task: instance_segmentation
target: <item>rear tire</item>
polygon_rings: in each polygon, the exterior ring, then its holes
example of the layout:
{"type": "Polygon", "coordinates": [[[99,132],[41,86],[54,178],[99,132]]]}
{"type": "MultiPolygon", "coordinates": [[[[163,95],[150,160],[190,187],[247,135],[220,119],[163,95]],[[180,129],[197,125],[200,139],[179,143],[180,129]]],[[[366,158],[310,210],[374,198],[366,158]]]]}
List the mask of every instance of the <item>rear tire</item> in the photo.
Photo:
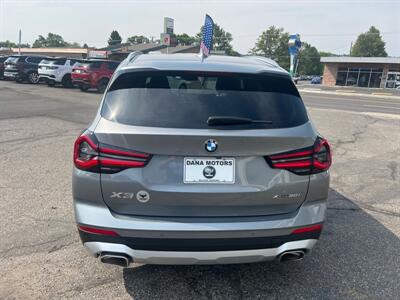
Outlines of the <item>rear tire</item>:
{"type": "Polygon", "coordinates": [[[101,79],[97,85],[97,89],[99,93],[104,93],[105,89],[106,90],[109,80],[107,79],[101,79]]]}
{"type": "Polygon", "coordinates": [[[28,82],[32,84],[36,84],[39,83],[39,76],[37,72],[30,72],[28,75],[28,82]]]}
{"type": "Polygon", "coordinates": [[[86,85],[82,84],[80,86],[79,84],[79,89],[84,92],[85,92],[90,88],[86,85]]]}
{"type": "Polygon", "coordinates": [[[72,83],[71,76],[70,74],[66,74],[62,79],[62,83],[61,81],[62,85],[66,88],[68,88],[72,87],[72,83]]]}

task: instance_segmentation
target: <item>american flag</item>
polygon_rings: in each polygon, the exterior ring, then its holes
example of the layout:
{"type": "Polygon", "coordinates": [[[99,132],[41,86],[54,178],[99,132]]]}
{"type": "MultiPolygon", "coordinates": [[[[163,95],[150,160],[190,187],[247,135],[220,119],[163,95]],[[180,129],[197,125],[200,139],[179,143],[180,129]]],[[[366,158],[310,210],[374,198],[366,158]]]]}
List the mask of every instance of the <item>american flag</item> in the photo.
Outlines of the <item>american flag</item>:
{"type": "Polygon", "coordinates": [[[200,51],[204,56],[208,56],[210,52],[212,45],[214,23],[212,19],[209,15],[206,15],[205,19],[205,23],[203,29],[202,40],[200,46],[200,51]]]}

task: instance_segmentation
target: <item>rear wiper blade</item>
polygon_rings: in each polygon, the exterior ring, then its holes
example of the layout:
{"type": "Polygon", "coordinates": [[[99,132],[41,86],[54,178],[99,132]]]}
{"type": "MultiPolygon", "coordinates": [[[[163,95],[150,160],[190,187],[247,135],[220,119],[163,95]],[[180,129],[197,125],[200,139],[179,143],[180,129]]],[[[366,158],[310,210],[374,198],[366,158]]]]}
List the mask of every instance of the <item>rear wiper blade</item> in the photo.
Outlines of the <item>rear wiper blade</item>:
{"type": "Polygon", "coordinates": [[[249,124],[259,123],[266,124],[271,124],[274,122],[267,120],[256,120],[249,118],[242,117],[228,116],[211,116],[207,119],[207,123],[209,126],[228,125],[249,124]]]}

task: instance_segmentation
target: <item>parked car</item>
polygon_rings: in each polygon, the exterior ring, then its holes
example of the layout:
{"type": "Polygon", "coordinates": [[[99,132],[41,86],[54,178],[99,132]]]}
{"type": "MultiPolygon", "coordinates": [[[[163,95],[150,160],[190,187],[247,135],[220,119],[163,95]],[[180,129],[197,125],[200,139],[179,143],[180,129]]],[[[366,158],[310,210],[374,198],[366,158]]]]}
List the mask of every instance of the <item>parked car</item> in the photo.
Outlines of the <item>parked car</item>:
{"type": "Polygon", "coordinates": [[[323,79],[319,76],[314,76],[311,81],[311,84],[321,84],[322,80],[323,79]]]}
{"type": "Polygon", "coordinates": [[[81,60],[69,58],[61,57],[46,59],[40,62],[38,70],[39,76],[42,79],[50,86],[53,86],[57,84],[61,84],[65,87],[72,87],[72,82],[71,75],[73,67],[76,63],[81,62],[81,60]]]}
{"type": "Polygon", "coordinates": [[[38,65],[42,60],[48,57],[44,56],[18,55],[13,55],[8,58],[5,62],[5,67],[4,76],[8,78],[12,79],[18,82],[28,81],[30,83],[35,84],[39,83],[38,65]]]}
{"type": "Polygon", "coordinates": [[[300,81],[304,81],[308,80],[308,76],[306,75],[300,75],[299,78],[300,81]]]}
{"type": "Polygon", "coordinates": [[[283,261],[300,259],[312,249],[320,235],[326,214],[331,154],[327,140],[320,136],[309,119],[301,97],[289,74],[274,62],[262,57],[243,57],[211,56],[202,60],[195,54],[143,54],[131,53],[115,72],[106,90],[99,110],[93,122],[77,139],[74,146],[73,188],[74,210],[81,240],[90,253],[104,263],[126,266],[133,262],[156,264],[185,264],[240,263],[277,259],[283,261]],[[180,88],[184,80],[186,88],[180,88]]]}
{"type": "Polygon", "coordinates": [[[3,79],[4,79],[4,68],[5,70],[4,62],[7,60],[8,56],[0,56],[0,80],[3,79]]]}
{"type": "Polygon", "coordinates": [[[74,66],[71,75],[73,84],[76,84],[82,91],[86,91],[91,88],[97,89],[100,93],[104,92],[112,75],[120,63],[116,61],[102,60],[95,59],[97,60],[89,60],[78,63],[74,66]]]}

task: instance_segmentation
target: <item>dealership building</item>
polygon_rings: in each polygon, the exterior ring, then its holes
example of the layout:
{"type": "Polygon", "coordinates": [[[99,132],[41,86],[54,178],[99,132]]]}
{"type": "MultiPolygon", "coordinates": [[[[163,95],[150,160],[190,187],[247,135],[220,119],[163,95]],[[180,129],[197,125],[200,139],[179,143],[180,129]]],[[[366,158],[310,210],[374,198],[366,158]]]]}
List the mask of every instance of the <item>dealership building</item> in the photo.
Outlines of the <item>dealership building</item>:
{"type": "Polygon", "coordinates": [[[321,57],[321,62],[324,66],[322,84],[328,86],[351,86],[373,88],[393,88],[400,87],[400,58],[390,57],[356,57],[344,56],[342,57],[321,57]]]}

